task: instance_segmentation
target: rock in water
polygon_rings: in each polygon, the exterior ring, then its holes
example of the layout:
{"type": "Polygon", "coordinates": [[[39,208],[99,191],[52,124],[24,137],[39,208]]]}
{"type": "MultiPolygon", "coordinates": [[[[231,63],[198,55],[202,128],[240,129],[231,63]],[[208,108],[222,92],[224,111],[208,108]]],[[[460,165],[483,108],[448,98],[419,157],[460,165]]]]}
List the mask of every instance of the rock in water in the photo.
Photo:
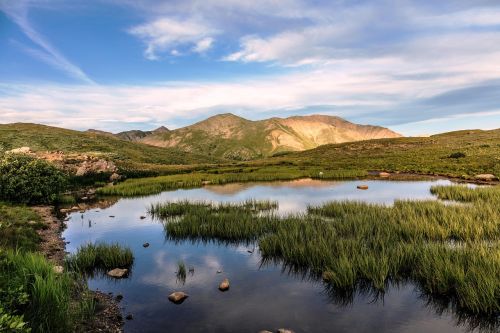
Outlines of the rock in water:
{"type": "Polygon", "coordinates": [[[174,292],[168,296],[168,299],[172,302],[176,304],[181,304],[188,296],[186,293],[182,292],[174,292]]]}
{"type": "Polygon", "coordinates": [[[147,242],[143,244],[144,249],[145,248],[149,247],[150,244],[147,242]]]}
{"type": "Polygon", "coordinates": [[[107,275],[114,278],[121,278],[125,277],[128,273],[128,269],[124,269],[116,268],[107,272],[107,275]]]}
{"type": "Polygon", "coordinates": [[[367,190],[368,189],[368,185],[359,185],[358,184],[357,189],[363,190],[367,190]]]}
{"type": "Polygon", "coordinates": [[[229,281],[227,278],[225,279],[220,283],[219,288],[220,291],[226,291],[228,290],[230,285],[229,286],[229,281]]]}

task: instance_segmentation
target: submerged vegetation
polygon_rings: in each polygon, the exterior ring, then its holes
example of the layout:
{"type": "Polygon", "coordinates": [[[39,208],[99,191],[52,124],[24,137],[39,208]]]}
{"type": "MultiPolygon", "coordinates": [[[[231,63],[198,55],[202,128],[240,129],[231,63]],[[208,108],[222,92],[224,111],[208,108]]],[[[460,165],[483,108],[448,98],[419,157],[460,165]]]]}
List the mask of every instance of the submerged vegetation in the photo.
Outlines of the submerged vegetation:
{"type": "Polygon", "coordinates": [[[392,207],[356,202],[333,202],[317,207],[309,207],[307,213],[301,215],[281,216],[272,213],[268,204],[263,204],[264,209],[249,209],[246,204],[218,205],[199,202],[190,203],[186,202],[159,204],[151,207],[150,214],[165,219],[165,229],[169,238],[177,240],[187,239],[207,241],[212,240],[238,242],[257,240],[264,260],[277,260],[294,270],[304,270],[313,276],[322,277],[331,290],[350,294],[358,288],[369,286],[374,291],[383,292],[388,284],[409,281],[415,282],[425,294],[440,298],[457,309],[475,315],[497,316],[500,312],[500,218],[500,187],[470,188],[463,186],[436,186],[432,190],[440,199],[460,201],[460,204],[447,204],[437,201],[396,201],[392,207]]]}

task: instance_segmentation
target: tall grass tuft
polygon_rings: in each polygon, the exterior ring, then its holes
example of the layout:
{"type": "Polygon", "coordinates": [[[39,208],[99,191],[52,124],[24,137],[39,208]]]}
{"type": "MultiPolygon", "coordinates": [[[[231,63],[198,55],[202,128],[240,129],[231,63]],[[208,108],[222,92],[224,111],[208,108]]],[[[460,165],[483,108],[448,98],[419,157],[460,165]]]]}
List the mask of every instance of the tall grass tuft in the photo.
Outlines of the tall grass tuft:
{"type": "Polygon", "coordinates": [[[75,254],[71,255],[66,258],[66,265],[68,269],[73,271],[91,273],[96,270],[106,270],[119,267],[120,268],[130,267],[133,263],[134,258],[130,248],[125,248],[117,244],[110,244],[98,243],[96,244],[87,244],[79,248],[75,254]]]}

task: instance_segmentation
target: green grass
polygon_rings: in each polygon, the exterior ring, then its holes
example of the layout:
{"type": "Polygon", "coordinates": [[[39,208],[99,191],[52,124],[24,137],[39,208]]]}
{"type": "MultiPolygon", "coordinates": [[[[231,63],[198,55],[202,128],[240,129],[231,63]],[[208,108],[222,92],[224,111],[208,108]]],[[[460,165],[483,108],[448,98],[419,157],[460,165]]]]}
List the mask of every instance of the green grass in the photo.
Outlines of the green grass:
{"type": "Polygon", "coordinates": [[[136,196],[154,194],[164,191],[182,188],[191,188],[200,187],[204,185],[218,185],[237,182],[269,181],[290,180],[303,178],[326,179],[351,179],[366,176],[368,172],[356,170],[328,170],[314,167],[308,168],[290,167],[270,166],[268,167],[236,168],[230,168],[210,169],[204,172],[199,172],[184,174],[134,179],[129,179],[116,185],[99,188],[96,192],[101,195],[120,196],[136,196]]]}
{"type": "Polygon", "coordinates": [[[118,244],[110,244],[98,243],[96,244],[87,244],[79,247],[76,253],[71,255],[66,258],[66,267],[70,270],[78,272],[91,273],[97,270],[103,271],[118,268],[129,268],[133,263],[134,258],[131,249],[123,247],[118,244]]]}
{"type": "Polygon", "coordinates": [[[500,214],[499,187],[469,189],[463,186],[445,187],[438,186],[432,189],[441,199],[459,200],[462,204],[450,205],[435,201],[397,201],[392,207],[356,202],[333,202],[317,207],[309,207],[307,213],[301,215],[281,216],[247,208],[243,205],[234,205],[229,209],[203,203],[179,203],[182,209],[172,208],[171,204],[157,205],[150,210],[164,218],[167,237],[177,240],[189,239],[203,241],[242,242],[257,241],[264,260],[279,261],[292,270],[305,271],[318,278],[322,276],[330,289],[349,293],[367,286],[376,293],[383,292],[389,284],[411,281],[427,294],[444,299],[455,308],[476,315],[496,315],[500,313],[500,214]]]}
{"type": "Polygon", "coordinates": [[[37,230],[43,228],[44,226],[40,218],[33,210],[26,206],[17,206],[0,202],[0,248],[10,248],[26,250],[36,250],[38,243],[40,239],[36,231],[37,230]]]}
{"type": "Polygon", "coordinates": [[[74,293],[83,288],[70,273],[56,274],[53,269],[53,265],[40,254],[0,250],[0,306],[10,315],[21,316],[32,332],[52,332],[56,333],[71,332],[77,327],[79,323],[90,315],[88,306],[84,307],[87,312],[82,312],[82,305],[91,301],[80,293],[80,301],[73,302],[74,293]]]}

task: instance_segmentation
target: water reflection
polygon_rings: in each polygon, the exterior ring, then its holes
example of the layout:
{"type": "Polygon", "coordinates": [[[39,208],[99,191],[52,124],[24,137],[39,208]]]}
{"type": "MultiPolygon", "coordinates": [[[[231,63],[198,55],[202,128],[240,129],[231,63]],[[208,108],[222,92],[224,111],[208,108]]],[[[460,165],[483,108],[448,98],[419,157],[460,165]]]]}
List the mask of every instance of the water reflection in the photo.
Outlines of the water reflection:
{"type": "MultiPolygon", "coordinates": [[[[366,181],[369,191],[360,191],[355,188],[361,182],[323,182],[310,180],[267,184],[233,184],[167,192],[149,197],[120,199],[114,204],[99,211],[87,210],[82,220],[79,212],[71,215],[64,236],[70,243],[67,248],[72,253],[83,243],[96,241],[117,242],[128,246],[133,250],[135,258],[133,273],[128,279],[110,280],[103,277],[94,277],[88,282],[91,288],[124,295],[122,305],[126,312],[134,314],[134,320],[126,322],[125,332],[256,332],[265,329],[273,331],[280,327],[291,327],[297,332],[455,332],[496,330],[499,326],[495,320],[479,318],[457,312],[452,303],[424,294],[413,284],[406,281],[391,284],[383,294],[360,284],[351,290],[334,290],[319,277],[286,265],[279,261],[263,261],[254,243],[225,244],[182,240],[172,241],[164,232],[163,226],[146,215],[147,208],[153,203],[172,200],[242,201],[249,198],[278,200],[281,213],[304,211],[308,204],[316,205],[331,200],[351,199],[390,204],[396,199],[432,199],[428,188],[437,182],[406,182],[366,181]],[[183,291],[191,295],[183,304],[177,305],[168,301],[167,296],[174,291],[183,291]],[[188,268],[193,267],[195,272],[186,274],[184,284],[176,276],[179,260],[188,268]],[[231,290],[222,294],[217,286],[225,278],[230,278],[231,290]],[[147,249],[142,246],[146,241],[151,245],[147,249]]],[[[438,181],[444,185],[448,181],[438,181]]]]}

